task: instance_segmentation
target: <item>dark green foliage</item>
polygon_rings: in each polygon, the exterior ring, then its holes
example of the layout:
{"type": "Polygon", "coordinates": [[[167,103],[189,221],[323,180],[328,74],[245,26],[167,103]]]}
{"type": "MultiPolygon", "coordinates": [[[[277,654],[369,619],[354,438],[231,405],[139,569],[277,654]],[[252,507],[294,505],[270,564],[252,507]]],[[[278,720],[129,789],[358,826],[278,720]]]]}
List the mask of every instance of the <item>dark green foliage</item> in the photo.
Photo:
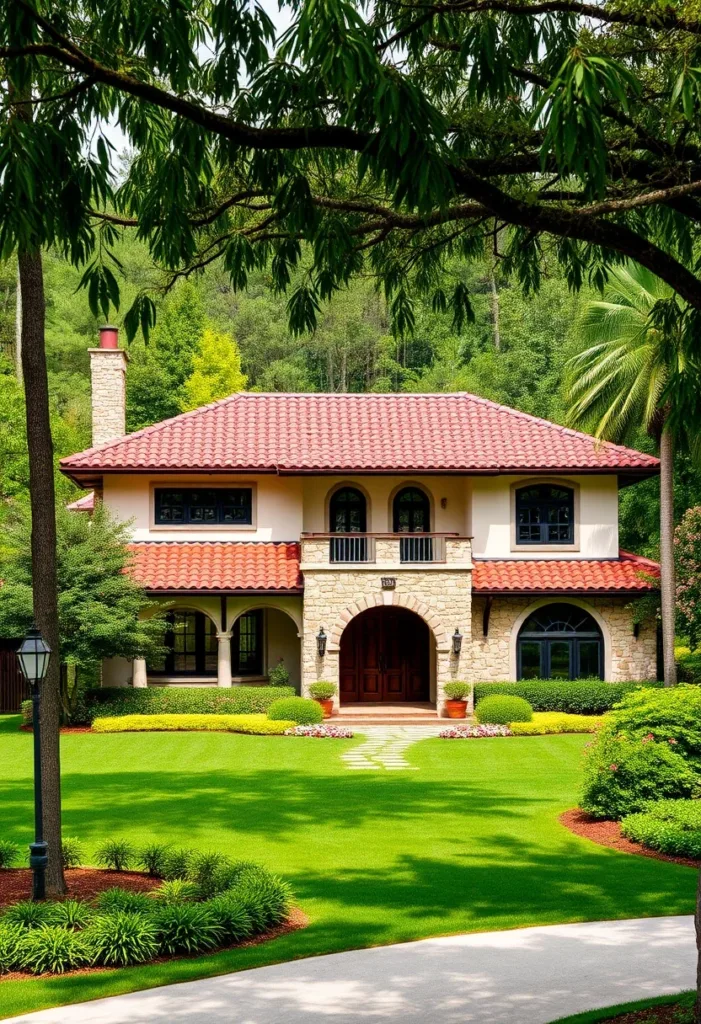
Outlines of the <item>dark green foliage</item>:
{"type": "Polygon", "coordinates": [[[74,868],[80,866],[83,856],[84,851],[80,840],[75,837],[62,837],[61,846],[61,855],[64,868],[74,868]]]}
{"type": "Polygon", "coordinates": [[[323,719],[323,712],[320,706],[316,701],[300,697],[288,697],[273,701],[268,710],[268,716],[271,720],[282,721],[289,720],[303,725],[320,723],[323,719]]]}
{"type": "Polygon", "coordinates": [[[644,739],[630,739],[623,735],[615,735],[605,728],[590,746],[585,762],[584,780],[580,807],[597,818],[616,820],[645,808],[648,801],[669,798],[687,798],[697,790],[700,780],[684,759],[667,743],[644,739]]]}
{"type": "Polygon", "coordinates": [[[533,708],[524,697],[504,695],[493,695],[484,698],[477,703],[475,710],[475,716],[480,723],[508,725],[512,722],[528,722],[532,720],[533,714],[533,708]]]}
{"type": "Polygon", "coordinates": [[[687,647],[676,650],[678,678],[680,682],[697,683],[701,683],[701,650],[690,651],[687,647]]]}
{"type": "Polygon", "coordinates": [[[97,909],[102,913],[111,913],[119,911],[146,914],[150,913],[153,907],[152,899],[145,893],[130,891],[116,886],[100,893],[95,901],[97,909]]]}
{"type": "Polygon", "coordinates": [[[191,860],[194,855],[194,851],[189,849],[179,848],[170,850],[165,861],[162,877],[166,880],[186,879],[188,874],[189,865],[191,860]]]}
{"type": "Polygon", "coordinates": [[[653,689],[640,689],[626,695],[610,715],[610,730],[622,733],[632,739],[640,739],[649,736],[659,741],[668,743],[682,756],[694,765],[697,769],[701,769],[701,687],[692,685],[681,685],[673,688],[653,689]]]}
{"type": "Polygon", "coordinates": [[[26,933],[21,942],[20,967],[34,974],[42,974],[46,973],[61,974],[68,970],[85,965],[91,960],[91,953],[83,934],[74,932],[59,926],[43,925],[26,933]]]}
{"type": "Polygon", "coordinates": [[[220,944],[224,938],[224,930],[208,906],[191,902],[184,902],[179,904],[165,905],[157,909],[154,919],[156,925],[160,951],[165,954],[174,955],[209,950],[220,944]]]}
{"type": "Polygon", "coordinates": [[[270,686],[274,686],[279,687],[288,685],[290,676],[288,671],[282,659],[280,659],[276,665],[269,671],[268,679],[270,686]]]}
{"type": "Polygon", "coordinates": [[[255,931],[260,932],[285,920],[289,913],[293,897],[290,887],[285,881],[258,865],[252,865],[241,871],[235,884],[231,890],[244,904],[251,918],[255,931]]]}
{"type": "Polygon", "coordinates": [[[207,906],[211,913],[213,918],[221,928],[226,941],[237,942],[242,941],[254,934],[255,927],[245,895],[239,893],[234,889],[230,889],[208,901],[207,906]]]}
{"type": "Polygon", "coordinates": [[[30,900],[23,900],[9,906],[2,915],[2,924],[16,924],[25,929],[37,928],[51,921],[52,905],[45,902],[34,902],[30,900]]]}
{"type": "Polygon", "coordinates": [[[129,841],[121,839],[108,839],[97,848],[95,855],[97,864],[111,870],[118,871],[126,871],[135,863],[135,851],[133,846],[129,841]]]}
{"type": "Polygon", "coordinates": [[[153,688],[136,689],[130,688],[107,688],[97,689],[89,693],[89,722],[96,717],[122,716],[141,713],[148,714],[241,714],[266,713],[271,704],[283,695],[294,696],[294,689],[290,687],[266,687],[238,686],[226,691],[216,686],[211,687],[153,688]]]}
{"type": "Polygon", "coordinates": [[[214,852],[193,853],[188,865],[187,880],[195,886],[199,899],[207,899],[221,891],[227,886],[221,884],[222,876],[228,866],[227,858],[222,854],[214,852]]]}
{"type": "Polygon", "coordinates": [[[4,917],[0,922],[0,975],[10,972],[19,968],[21,961],[22,942],[27,932],[19,924],[10,922],[4,917]]]}
{"type": "Polygon", "coordinates": [[[88,902],[72,899],[51,903],[50,924],[57,926],[77,930],[84,928],[94,918],[94,910],[88,902]]]}
{"type": "Polygon", "coordinates": [[[20,855],[20,850],[17,844],[9,840],[0,840],[0,869],[10,868],[15,865],[20,855]]]}
{"type": "Polygon", "coordinates": [[[197,886],[193,883],[184,879],[175,879],[163,881],[159,887],[151,892],[152,899],[157,900],[163,904],[174,904],[197,899],[199,895],[197,886]]]}
{"type": "Polygon", "coordinates": [[[126,966],[151,960],[158,954],[159,949],[156,925],[150,916],[139,913],[117,910],[117,911],[97,917],[84,934],[93,962],[106,966],[126,966]]]}
{"type": "Polygon", "coordinates": [[[151,877],[165,877],[165,872],[169,857],[171,853],[171,847],[167,844],[161,844],[155,843],[141,849],[137,854],[136,861],[139,867],[144,869],[151,877]]]}
{"type": "Polygon", "coordinates": [[[596,680],[554,681],[546,680],[533,680],[515,683],[475,683],[475,701],[479,702],[489,695],[500,694],[524,697],[536,712],[554,711],[576,714],[601,714],[611,709],[625,694],[643,687],[662,687],[661,683],[653,682],[649,683],[631,682],[612,683],[596,680]]]}
{"type": "Polygon", "coordinates": [[[701,800],[661,800],[650,804],[641,812],[625,817],[621,823],[621,831],[623,835],[650,848],[672,856],[701,859],[701,800]]]}

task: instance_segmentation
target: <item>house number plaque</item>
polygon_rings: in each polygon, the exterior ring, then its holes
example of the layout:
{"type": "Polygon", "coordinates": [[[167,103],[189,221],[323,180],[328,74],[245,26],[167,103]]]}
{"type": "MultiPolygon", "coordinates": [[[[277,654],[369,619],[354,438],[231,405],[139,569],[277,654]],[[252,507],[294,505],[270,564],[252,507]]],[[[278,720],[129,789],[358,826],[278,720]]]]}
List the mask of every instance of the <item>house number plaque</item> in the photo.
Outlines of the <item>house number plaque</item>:
{"type": "Polygon", "coordinates": [[[396,577],[381,577],[381,585],[383,589],[394,589],[396,586],[396,577]]]}

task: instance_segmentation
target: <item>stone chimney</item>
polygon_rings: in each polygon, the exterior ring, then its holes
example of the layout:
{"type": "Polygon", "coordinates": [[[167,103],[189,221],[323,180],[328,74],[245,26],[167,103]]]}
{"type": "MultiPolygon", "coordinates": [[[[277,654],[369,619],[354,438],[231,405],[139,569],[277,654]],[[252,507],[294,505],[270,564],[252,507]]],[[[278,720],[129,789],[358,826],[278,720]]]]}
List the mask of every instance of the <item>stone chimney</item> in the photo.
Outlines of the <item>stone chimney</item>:
{"type": "Polygon", "coordinates": [[[91,364],[92,414],[92,445],[97,446],[123,437],[126,432],[126,372],[128,356],[126,352],[119,348],[118,331],[116,327],[106,325],[99,329],[99,347],[89,349],[91,364]]]}

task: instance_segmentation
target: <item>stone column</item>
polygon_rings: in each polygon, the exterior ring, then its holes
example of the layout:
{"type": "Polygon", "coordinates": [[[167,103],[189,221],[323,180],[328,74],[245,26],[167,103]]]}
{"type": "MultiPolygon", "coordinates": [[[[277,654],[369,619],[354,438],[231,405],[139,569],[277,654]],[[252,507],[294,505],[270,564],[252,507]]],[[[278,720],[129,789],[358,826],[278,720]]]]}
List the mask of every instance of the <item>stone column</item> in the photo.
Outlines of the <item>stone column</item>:
{"type": "Polygon", "coordinates": [[[231,632],[217,632],[218,646],[217,677],[217,685],[221,687],[232,687],[231,646],[231,632]]]}
{"type": "Polygon", "coordinates": [[[136,658],[133,660],[132,673],[132,684],[134,688],[143,688],[147,687],[147,670],[145,658],[136,658]]]}

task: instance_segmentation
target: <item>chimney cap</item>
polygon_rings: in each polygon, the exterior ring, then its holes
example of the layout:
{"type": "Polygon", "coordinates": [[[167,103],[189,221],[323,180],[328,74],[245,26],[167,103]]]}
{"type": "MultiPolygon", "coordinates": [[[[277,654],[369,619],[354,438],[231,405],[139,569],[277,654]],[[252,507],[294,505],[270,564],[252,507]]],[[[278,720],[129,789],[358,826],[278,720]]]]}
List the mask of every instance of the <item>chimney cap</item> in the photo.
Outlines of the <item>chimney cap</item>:
{"type": "Polygon", "coordinates": [[[119,349],[118,327],[111,325],[104,325],[99,327],[99,335],[100,339],[99,346],[102,349],[119,349]]]}

